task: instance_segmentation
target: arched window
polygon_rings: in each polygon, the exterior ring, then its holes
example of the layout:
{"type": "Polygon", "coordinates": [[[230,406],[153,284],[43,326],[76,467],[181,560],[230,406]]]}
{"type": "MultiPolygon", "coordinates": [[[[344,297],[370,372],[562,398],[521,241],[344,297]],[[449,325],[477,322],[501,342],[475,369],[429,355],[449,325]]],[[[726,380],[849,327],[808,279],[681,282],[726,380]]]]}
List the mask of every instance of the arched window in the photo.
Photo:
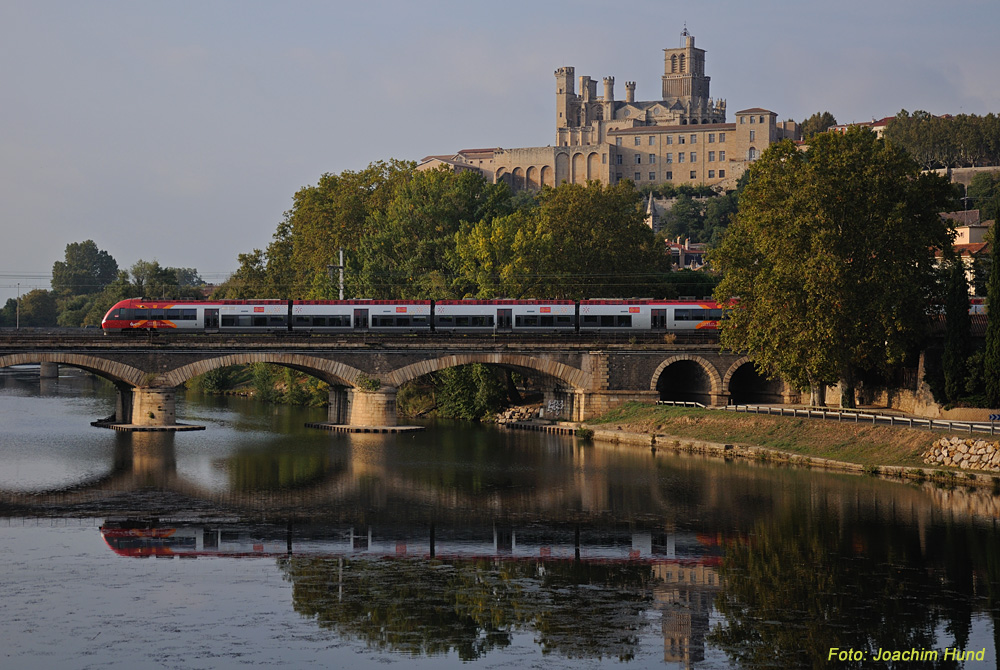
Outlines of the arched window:
{"type": "Polygon", "coordinates": [[[680,57],[680,72],[685,72],[686,60],[685,54],[681,54],[680,57]]]}
{"type": "Polygon", "coordinates": [[[671,56],[671,72],[677,72],[677,55],[675,54],[671,56]]]}
{"type": "Polygon", "coordinates": [[[748,151],[747,156],[748,156],[748,160],[755,160],[757,157],[757,151],[754,147],[750,147],[748,151]]]}

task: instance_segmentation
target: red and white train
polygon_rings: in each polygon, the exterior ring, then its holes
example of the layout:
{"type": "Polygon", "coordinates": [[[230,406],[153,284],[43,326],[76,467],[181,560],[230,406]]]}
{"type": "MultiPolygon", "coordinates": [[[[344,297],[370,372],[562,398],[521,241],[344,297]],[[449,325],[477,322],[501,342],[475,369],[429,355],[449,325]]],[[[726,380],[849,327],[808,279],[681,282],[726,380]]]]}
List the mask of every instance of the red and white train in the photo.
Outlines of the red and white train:
{"type": "Polygon", "coordinates": [[[374,332],[389,333],[432,332],[477,333],[533,333],[623,331],[658,332],[716,330],[723,310],[713,301],[631,299],[587,300],[332,300],[321,301],[265,300],[177,301],[130,299],[114,304],[101,322],[105,333],[123,333],[143,331],[167,331],[179,333],[257,333],[266,332],[324,333],[374,332]]]}

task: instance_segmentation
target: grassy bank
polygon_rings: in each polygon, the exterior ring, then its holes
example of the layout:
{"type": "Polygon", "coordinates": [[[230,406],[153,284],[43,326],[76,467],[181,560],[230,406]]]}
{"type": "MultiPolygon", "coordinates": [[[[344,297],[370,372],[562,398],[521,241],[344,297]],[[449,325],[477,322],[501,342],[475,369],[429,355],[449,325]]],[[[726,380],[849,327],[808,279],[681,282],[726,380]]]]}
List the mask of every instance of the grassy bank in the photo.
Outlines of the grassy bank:
{"type": "Polygon", "coordinates": [[[598,429],[619,429],[628,432],[657,434],[716,442],[767,447],[806,456],[826,458],[867,466],[887,465],[909,467],[924,467],[921,456],[942,433],[899,427],[861,425],[814,419],[783,417],[629,403],[603,416],[587,421],[588,426],[598,429]]]}

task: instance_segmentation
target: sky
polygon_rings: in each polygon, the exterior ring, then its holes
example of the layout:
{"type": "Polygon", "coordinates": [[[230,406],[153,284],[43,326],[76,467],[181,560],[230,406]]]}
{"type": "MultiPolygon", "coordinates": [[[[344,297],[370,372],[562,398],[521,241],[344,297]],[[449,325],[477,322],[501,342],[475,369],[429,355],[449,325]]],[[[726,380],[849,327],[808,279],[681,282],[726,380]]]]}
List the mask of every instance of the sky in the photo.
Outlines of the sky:
{"type": "Polygon", "coordinates": [[[392,158],[414,160],[467,148],[544,146],[555,141],[555,68],[574,65],[577,74],[637,81],[636,100],[659,99],[664,48],[679,46],[685,25],[705,51],[712,96],[727,100],[728,111],[760,106],[800,122],[816,111],[830,111],[839,122],[864,121],[921,109],[937,114],[1000,112],[1000,4],[994,0],[845,0],[821,3],[798,0],[632,1],[626,3],[586,0],[443,0],[291,1],[217,0],[126,1],[0,0],[0,302],[36,287],[47,288],[53,262],[63,259],[66,244],[92,239],[125,269],[140,259],[196,269],[209,282],[223,281],[238,265],[237,254],[266,247],[298,188],[316,183],[322,174],[361,169],[374,161],[392,158]]]}

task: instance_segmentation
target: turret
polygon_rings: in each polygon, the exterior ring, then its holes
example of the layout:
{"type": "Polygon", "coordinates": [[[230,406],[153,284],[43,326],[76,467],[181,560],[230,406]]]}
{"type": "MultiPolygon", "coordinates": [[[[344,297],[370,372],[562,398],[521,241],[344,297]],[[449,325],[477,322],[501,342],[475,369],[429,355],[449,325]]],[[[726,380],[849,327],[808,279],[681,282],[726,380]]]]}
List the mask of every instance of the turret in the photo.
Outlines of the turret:
{"type": "Polygon", "coordinates": [[[633,81],[626,81],[626,103],[635,103],[635,93],[636,83],[633,81]]]}
{"type": "Polygon", "coordinates": [[[609,76],[603,78],[604,90],[603,102],[614,102],[614,82],[615,80],[613,76],[609,76]]]}
{"type": "Polygon", "coordinates": [[[556,107],[557,121],[556,125],[557,129],[570,126],[574,116],[572,113],[572,102],[575,97],[574,90],[574,82],[575,70],[573,66],[559,67],[555,72],[557,93],[556,107]]]}

